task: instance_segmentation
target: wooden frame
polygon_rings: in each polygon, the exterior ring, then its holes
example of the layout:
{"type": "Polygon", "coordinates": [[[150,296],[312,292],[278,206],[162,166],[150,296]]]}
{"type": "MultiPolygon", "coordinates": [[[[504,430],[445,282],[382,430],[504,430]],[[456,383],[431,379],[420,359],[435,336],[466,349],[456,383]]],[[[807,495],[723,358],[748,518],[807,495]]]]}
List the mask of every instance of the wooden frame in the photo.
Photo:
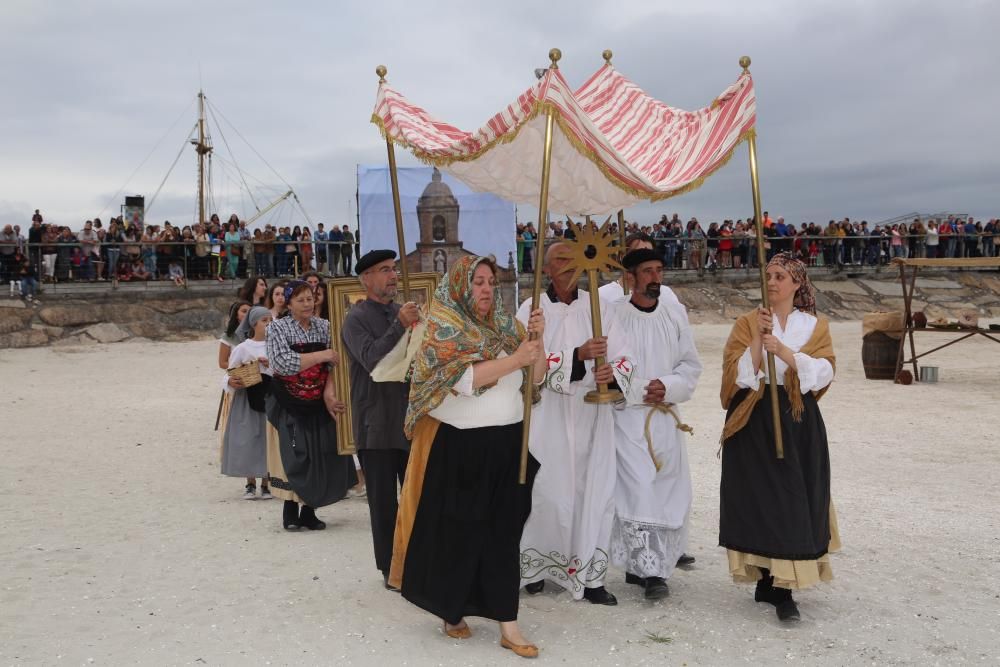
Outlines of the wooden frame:
{"type": "MultiPolygon", "coordinates": [[[[327,301],[331,318],[331,345],[337,352],[342,362],[333,369],[335,386],[338,398],[346,403],[347,408],[337,424],[338,453],[344,455],[357,453],[352,426],[353,422],[353,412],[351,402],[349,364],[347,353],[340,336],[343,322],[351,307],[365,299],[366,295],[364,288],[357,277],[334,278],[327,282],[327,301]]],[[[439,274],[430,272],[409,274],[410,291],[409,298],[419,306],[430,303],[440,278],[439,274]]],[[[396,301],[401,303],[405,300],[401,289],[397,294],[396,301]]]]}
{"type": "Polygon", "coordinates": [[[892,263],[899,266],[904,308],[904,333],[899,342],[894,383],[900,384],[899,374],[905,365],[912,364],[913,382],[919,381],[918,365],[917,360],[932,353],[972,337],[978,334],[996,343],[1000,343],[1000,339],[994,336],[992,331],[981,327],[962,326],[956,329],[916,328],[913,320],[912,301],[915,292],[917,275],[920,268],[985,268],[1000,267],[1000,258],[942,258],[938,259],[920,258],[909,259],[895,258],[892,263]],[[918,354],[914,340],[914,332],[929,332],[960,333],[960,337],[918,354]],[[906,358],[905,349],[908,340],[911,358],[906,358]],[[908,277],[906,269],[912,269],[908,277]]]}

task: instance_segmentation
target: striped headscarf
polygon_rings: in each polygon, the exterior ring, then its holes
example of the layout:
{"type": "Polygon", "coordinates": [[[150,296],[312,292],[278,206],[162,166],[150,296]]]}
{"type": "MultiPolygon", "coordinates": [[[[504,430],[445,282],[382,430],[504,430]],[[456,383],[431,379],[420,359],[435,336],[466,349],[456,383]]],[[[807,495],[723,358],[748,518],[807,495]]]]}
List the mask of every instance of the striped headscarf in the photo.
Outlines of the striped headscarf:
{"type": "MultiPolygon", "coordinates": [[[[524,326],[503,309],[499,287],[494,287],[493,308],[484,316],[480,316],[473,301],[472,284],[475,271],[485,258],[466,255],[454,263],[442,283],[437,286],[428,314],[426,331],[413,365],[408,409],[404,424],[404,431],[407,437],[412,437],[414,427],[420,419],[441,404],[453,386],[462,376],[470,364],[480,361],[496,359],[502,351],[510,355],[515,351],[525,336],[524,326]]],[[[476,395],[480,395],[487,387],[476,390],[476,395]]]]}
{"type": "Polygon", "coordinates": [[[792,253],[786,251],[776,254],[768,263],[768,267],[775,265],[786,271],[799,286],[793,298],[793,306],[815,316],[816,310],[814,290],[809,280],[805,264],[794,257],[792,253]]]}

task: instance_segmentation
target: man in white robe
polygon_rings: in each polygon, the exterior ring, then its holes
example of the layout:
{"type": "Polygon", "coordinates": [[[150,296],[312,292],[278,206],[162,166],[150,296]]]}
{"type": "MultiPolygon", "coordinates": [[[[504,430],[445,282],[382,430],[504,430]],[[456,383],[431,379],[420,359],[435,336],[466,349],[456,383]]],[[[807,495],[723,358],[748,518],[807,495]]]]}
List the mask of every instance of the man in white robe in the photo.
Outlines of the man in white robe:
{"type": "MultiPolygon", "coordinates": [[[[546,250],[544,269],[552,282],[540,299],[546,322],[544,340],[549,366],[540,403],[533,407],[530,429],[530,448],[541,467],[533,485],[532,509],[521,540],[521,582],[531,594],[542,591],[546,579],[566,588],[575,599],[585,598],[594,604],[617,605],[616,598],[603,587],[609,561],[610,535],[614,512],[615,468],[614,422],[612,404],[586,404],[583,397],[599,383],[616,381],[623,390],[630,386],[629,362],[623,338],[614,319],[602,313],[603,337],[594,339],[588,293],[577,288],[571,272],[562,271],[568,263],[566,243],[555,243],[546,250]],[[590,361],[600,356],[610,361],[596,369],[590,361]]],[[[521,304],[517,318],[526,323],[531,306],[530,299],[521,304]]]]}
{"type": "MultiPolygon", "coordinates": [[[[626,271],[620,278],[604,285],[599,288],[599,295],[604,305],[610,305],[626,299],[624,289],[627,285],[630,295],[634,288],[634,277],[626,271]]],[[[627,236],[625,242],[626,252],[641,249],[655,250],[654,239],[645,233],[637,232],[627,236]]],[[[659,299],[676,312],[683,314],[685,325],[688,321],[686,309],[681,303],[672,289],[665,285],[660,285],[659,299]]],[[[676,562],[678,567],[687,567],[695,563],[695,557],[682,553],[676,562]]]]}
{"type": "Polygon", "coordinates": [[[687,546],[688,522],[692,491],[684,431],[690,429],[683,423],[678,405],[691,399],[702,370],[686,313],[681,306],[661,297],[662,259],[651,249],[638,249],[626,254],[623,263],[635,286],[628,299],[622,299],[612,306],[614,317],[627,337],[627,346],[635,363],[635,373],[625,408],[614,412],[617,459],[616,511],[612,534],[612,561],[626,571],[626,582],[644,587],[646,599],[661,599],[669,594],[667,582],[687,546]]]}

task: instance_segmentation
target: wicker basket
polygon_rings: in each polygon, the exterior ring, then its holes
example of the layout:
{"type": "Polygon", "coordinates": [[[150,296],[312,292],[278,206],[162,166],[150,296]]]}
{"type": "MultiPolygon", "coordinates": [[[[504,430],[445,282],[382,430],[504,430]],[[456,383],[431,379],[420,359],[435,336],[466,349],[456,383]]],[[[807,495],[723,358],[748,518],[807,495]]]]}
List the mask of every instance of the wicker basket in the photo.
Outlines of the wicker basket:
{"type": "Polygon", "coordinates": [[[262,378],[259,367],[259,363],[255,359],[243,364],[227,370],[229,376],[240,380],[244,388],[253,386],[262,382],[262,378]]]}

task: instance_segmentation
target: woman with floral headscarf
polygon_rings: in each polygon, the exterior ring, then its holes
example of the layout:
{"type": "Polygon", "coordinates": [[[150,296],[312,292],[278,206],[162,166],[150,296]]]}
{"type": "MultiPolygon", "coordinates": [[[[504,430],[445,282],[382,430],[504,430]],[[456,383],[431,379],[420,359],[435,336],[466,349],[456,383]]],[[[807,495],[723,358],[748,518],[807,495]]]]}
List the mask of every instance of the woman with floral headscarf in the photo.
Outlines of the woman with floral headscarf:
{"type": "Polygon", "coordinates": [[[518,484],[523,414],[523,368],[530,367],[535,385],[545,378],[546,363],[540,342],[545,322],[540,308],[532,313],[527,328],[537,339],[529,341],[523,326],[502,307],[493,260],[468,255],[455,262],[434,295],[427,319],[427,329],[413,365],[409,405],[403,429],[413,441],[398,513],[389,584],[399,587],[405,599],[443,619],[446,635],[460,640],[472,635],[465,616],[480,616],[500,622],[501,646],[525,657],[536,657],[538,649],[523,638],[516,622],[520,581],[519,542],[530,508],[532,483],[538,464],[530,458],[528,484],[518,484]]]}
{"type": "Polygon", "coordinates": [[[825,425],[817,403],[834,379],[835,361],[827,319],[816,317],[813,292],[804,264],[786,252],[774,255],[766,270],[770,310],[760,308],[743,316],[735,323],[724,351],[721,399],[727,415],[722,437],[722,465],[719,544],[727,549],[730,574],[737,583],[756,582],[755,601],[773,604],[781,621],[799,620],[799,611],[790,593],[833,578],[828,553],[839,549],[839,536],[830,494],[830,459],[825,425]],[[766,360],[766,352],[774,353],[784,458],[777,459],[766,360]]]}

